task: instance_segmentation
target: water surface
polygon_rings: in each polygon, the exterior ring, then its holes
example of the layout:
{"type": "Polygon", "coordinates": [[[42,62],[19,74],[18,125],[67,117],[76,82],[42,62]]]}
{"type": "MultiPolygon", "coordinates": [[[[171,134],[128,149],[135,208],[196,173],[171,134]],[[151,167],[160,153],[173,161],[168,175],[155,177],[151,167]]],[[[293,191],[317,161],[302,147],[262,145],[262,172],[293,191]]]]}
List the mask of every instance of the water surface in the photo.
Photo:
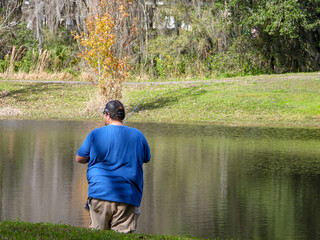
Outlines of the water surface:
{"type": "MultiPolygon", "coordinates": [[[[143,233],[170,234],[207,238],[264,239],[320,239],[320,129],[257,128],[225,127],[210,125],[132,124],[128,126],[136,127],[143,131],[151,147],[152,160],[144,166],[145,186],[138,231],[143,233]]],[[[55,121],[6,121],[0,121],[0,220],[20,220],[34,222],[52,222],[87,227],[89,220],[88,213],[82,209],[87,196],[86,165],[77,164],[74,159],[79,146],[90,131],[103,125],[95,122],[55,121]]]]}

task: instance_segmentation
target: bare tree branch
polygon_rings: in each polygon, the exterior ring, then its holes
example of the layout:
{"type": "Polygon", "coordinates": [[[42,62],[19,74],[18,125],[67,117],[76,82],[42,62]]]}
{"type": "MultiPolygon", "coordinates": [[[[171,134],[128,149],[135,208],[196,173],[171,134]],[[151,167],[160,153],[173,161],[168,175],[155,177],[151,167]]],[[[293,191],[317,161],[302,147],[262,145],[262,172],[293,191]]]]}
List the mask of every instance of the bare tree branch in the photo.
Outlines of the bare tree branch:
{"type": "Polygon", "coordinates": [[[1,11],[1,8],[0,11],[0,31],[11,28],[17,24],[18,22],[18,20],[9,22],[13,16],[15,11],[20,7],[21,3],[20,1],[16,0],[10,0],[5,2],[2,9],[5,9],[5,11],[1,11]]]}

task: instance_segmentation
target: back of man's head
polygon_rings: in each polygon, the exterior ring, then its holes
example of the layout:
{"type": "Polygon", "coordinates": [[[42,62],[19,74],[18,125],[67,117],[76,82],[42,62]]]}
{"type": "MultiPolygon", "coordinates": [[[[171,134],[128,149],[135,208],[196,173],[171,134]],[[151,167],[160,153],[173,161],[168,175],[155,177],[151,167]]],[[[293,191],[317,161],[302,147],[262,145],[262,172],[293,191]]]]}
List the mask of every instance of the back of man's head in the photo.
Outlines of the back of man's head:
{"type": "Polygon", "coordinates": [[[111,119],[121,121],[125,118],[125,110],[123,105],[120,101],[116,100],[110,100],[106,105],[104,110],[104,114],[109,114],[111,118],[111,119]]]}

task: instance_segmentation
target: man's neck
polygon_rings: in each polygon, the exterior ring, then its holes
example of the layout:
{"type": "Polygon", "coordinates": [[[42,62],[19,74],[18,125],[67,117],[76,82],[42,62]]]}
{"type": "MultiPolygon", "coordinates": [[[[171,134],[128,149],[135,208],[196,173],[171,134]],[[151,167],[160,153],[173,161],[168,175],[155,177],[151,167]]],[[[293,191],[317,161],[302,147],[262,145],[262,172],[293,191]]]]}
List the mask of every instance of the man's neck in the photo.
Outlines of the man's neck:
{"type": "Polygon", "coordinates": [[[118,121],[114,120],[112,121],[107,125],[115,125],[119,126],[123,125],[121,121],[118,121]]]}

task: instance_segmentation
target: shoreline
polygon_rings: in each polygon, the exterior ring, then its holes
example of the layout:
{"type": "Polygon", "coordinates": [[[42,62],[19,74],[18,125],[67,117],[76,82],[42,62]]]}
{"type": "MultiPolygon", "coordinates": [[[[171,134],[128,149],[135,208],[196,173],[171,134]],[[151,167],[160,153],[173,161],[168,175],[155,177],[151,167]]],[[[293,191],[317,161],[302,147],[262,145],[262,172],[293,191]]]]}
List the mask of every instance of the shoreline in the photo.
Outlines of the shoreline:
{"type": "MultiPolygon", "coordinates": [[[[243,123],[237,124],[233,123],[227,124],[215,122],[200,122],[196,121],[184,122],[170,122],[164,121],[160,122],[152,121],[140,121],[134,120],[136,121],[129,121],[123,125],[127,126],[139,124],[157,124],[180,125],[188,125],[205,126],[212,125],[216,127],[220,127],[233,128],[231,127],[240,128],[256,128],[277,129],[279,128],[284,129],[311,129],[320,130],[320,126],[308,125],[274,125],[260,124],[262,125],[255,124],[247,125],[243,123]]],[[[95,123],[103,125],[102,119],[58,119],[52,118],[44,119],[20,118],[3,118],[2,119],[0,115],[0,121],[40,121],[38,122],[46,121],[69,122],[88,122],[95,123]]]]}

